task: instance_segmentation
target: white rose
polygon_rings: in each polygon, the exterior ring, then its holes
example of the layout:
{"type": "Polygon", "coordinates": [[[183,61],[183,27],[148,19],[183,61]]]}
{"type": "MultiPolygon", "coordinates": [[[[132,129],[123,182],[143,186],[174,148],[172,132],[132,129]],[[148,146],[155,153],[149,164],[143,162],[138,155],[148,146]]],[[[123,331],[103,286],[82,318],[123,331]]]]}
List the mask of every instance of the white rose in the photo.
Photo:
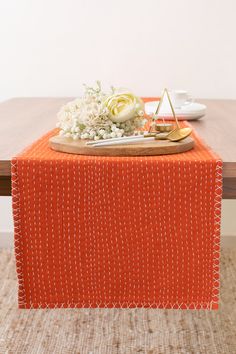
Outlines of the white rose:
{"type": "Polygon", "coordinates": [[[114,122],[124,122],[128,120],[136,117],[140,111],[144,109],[144,105],[141,99],[138,97],[129,92],[122,92],[120,93],[116,93],[106,98],[104,102],[105,108],[106,106],[109,111],[109,115],[110,119],[114,122]]]}

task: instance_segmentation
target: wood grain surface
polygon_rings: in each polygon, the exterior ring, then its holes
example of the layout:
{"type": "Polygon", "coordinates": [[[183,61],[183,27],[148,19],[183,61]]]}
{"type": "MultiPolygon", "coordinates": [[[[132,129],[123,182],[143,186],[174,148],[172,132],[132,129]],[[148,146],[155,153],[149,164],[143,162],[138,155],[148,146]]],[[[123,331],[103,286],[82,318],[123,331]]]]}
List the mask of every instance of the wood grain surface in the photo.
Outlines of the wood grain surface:
{"type": "Polygon", "coordinates": [[[194,140],[190,137],[188,137],[182,141],[178,142],[173,142],[166,140],[156,140],[148,142],[138,143],[132,144],[118,145],[101,147],[95,147],[91,145],[86,145],[86,141],[82,140],[75,141],[71,139],[59,136],[53,136],[49,141],[51,148],[57,151],[75,154],[95,156],[148,156],[155,155],[172,154],[181,153],[189,150],[193,148],[194,144],[194,140]]]}
{"type": "MultiPolygon", "coordinates": [[[[56,114],[62,105],[73,98],[15,98],[4,102],[0,104],[0,189],[0,195],[10,195],[11,191],[10,187],[11,171],[10,162],[12,157],[14,156],[49,130],[54,128],[57,120],[56,114]]],[[[207,105],[207,113],[205,117],[197,121],[190,121],[192,125],[209,146],[223,158],[223,197],[229,199],[236,199],[236,100],[196,100],[207,105]]]]}

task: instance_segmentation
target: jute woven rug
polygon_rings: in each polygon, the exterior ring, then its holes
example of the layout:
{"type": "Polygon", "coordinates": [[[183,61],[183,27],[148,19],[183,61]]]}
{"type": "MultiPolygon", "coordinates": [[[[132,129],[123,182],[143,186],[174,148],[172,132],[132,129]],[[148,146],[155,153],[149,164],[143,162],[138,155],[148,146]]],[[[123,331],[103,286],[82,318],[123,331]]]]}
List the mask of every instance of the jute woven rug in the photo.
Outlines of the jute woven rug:
{"type": "Polygon", "coordinates": [[[172,354],[204,353],[208,354],[223,353],[232,354],[236,353],[236,250],[223,249],[221,259],[221,299],[219,311],[195,310],[168,310],[146,309],[68,309],[46,310],[18,310],[17,305],[17,284],[15,272],[14,255],[8,251],[0,251],[0,354],[23,354],[27,353],[40,354],[114,354],[160,354],[174,353],[172,354]]]}

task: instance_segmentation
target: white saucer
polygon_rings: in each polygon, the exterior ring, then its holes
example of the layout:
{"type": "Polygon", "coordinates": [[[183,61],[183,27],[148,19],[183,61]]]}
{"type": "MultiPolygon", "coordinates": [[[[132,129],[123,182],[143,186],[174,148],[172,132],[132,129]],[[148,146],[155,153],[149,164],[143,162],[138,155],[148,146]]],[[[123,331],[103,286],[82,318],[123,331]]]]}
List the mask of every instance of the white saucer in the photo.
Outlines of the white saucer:
{"type": "MultiPolygon", "coordinates": [[[[193,102],[193,103],[188,104],[184,105],[180,108],[175,108],[175,113],[179,120],[196,120],[202,118],[206,113],[206,106],[203,104],[193,102]]],[[[145,110],[146,114],[150,115],[154,114],[157,108],[159,101],[152,101],[145,103],[145,110]]],[[[160,111],[160,117],[164,117],[169,119],[173,119],[173,116],[171,112],[170,106],[166,103],[163,102],[163,104],[160,111]]]]}

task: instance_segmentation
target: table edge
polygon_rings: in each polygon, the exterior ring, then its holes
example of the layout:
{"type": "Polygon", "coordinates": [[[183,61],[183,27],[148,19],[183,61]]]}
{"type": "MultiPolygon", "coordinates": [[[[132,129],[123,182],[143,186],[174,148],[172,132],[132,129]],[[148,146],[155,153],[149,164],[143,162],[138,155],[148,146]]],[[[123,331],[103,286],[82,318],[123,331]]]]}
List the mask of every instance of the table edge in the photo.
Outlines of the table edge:
{"type": "MultiPolygon", "coordinates": [[[[226,199],[236,199],[236,162],[223,162],[223,198],[226,199]]],[[[0,160],[0,196],[11,196],[11,161],[7,160],[0,160]]]]}

